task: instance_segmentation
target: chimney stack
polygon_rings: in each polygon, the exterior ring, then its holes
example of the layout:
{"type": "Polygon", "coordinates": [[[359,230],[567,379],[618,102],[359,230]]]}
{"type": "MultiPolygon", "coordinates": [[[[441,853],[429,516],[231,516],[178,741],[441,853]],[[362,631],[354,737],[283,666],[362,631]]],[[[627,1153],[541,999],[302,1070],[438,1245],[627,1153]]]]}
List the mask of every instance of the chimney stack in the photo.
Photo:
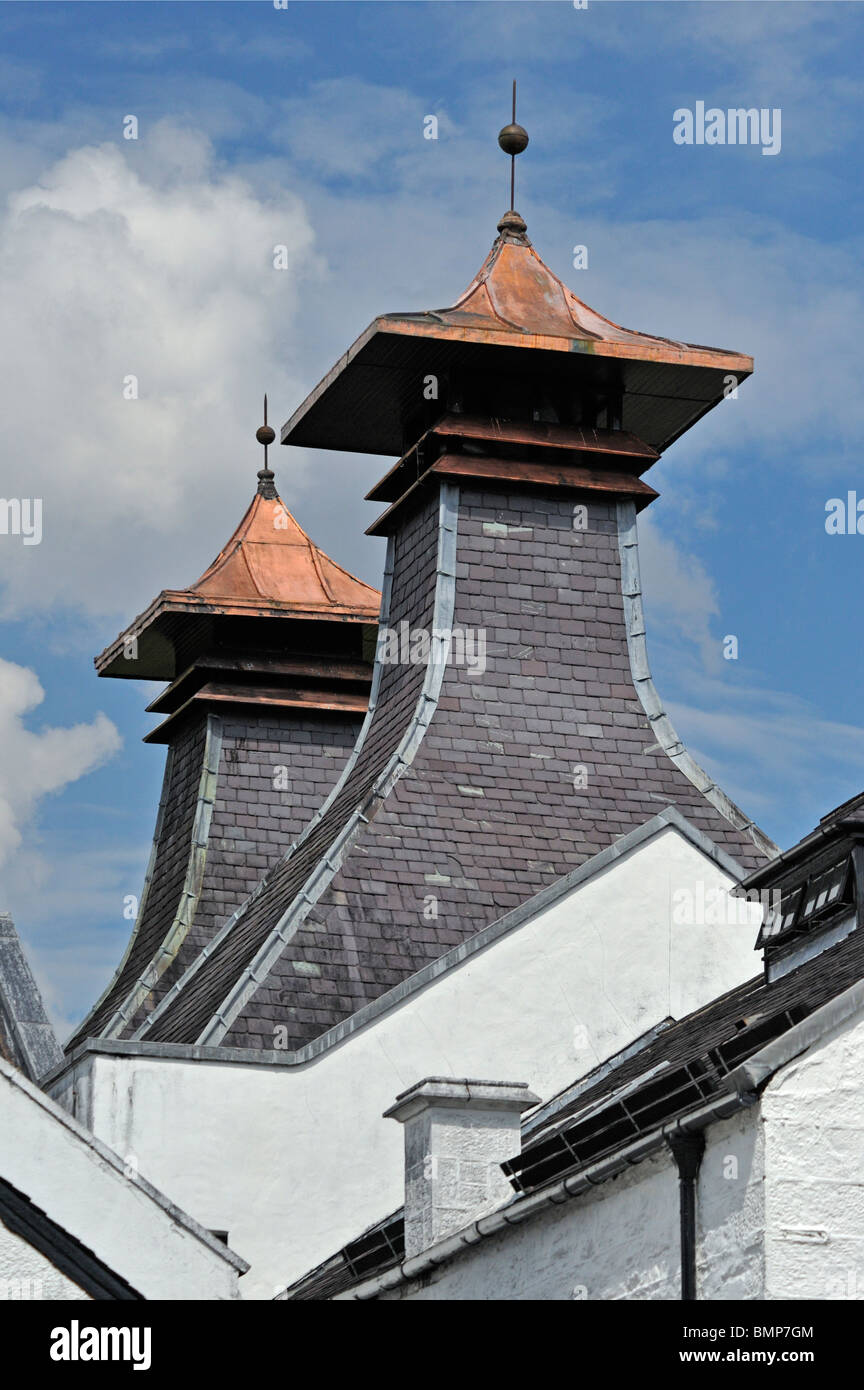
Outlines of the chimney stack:
{"type": "Polygon", "coordinates": [[[409,1259],[493,1209],[512,1195],[512,1188],[500,1168],[502,1162],[521,1150],[521,1113],[540,1102],[524,1083],[429,1077],[400,1094],[385,1115],[404,1125],[405,1161],[405,1252],[409,1259]]]}

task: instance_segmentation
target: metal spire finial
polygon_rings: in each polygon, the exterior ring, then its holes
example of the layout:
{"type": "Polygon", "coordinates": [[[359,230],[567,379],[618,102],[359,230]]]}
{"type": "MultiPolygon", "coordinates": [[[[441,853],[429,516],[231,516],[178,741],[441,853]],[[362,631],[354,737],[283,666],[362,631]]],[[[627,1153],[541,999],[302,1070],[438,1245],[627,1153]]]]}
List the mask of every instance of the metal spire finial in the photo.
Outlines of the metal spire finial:
{"type": "Polygon", "coordinates": [[[269,469],[268,454],[268,449],[275,439],[275,431],[268,425],[268,405],[266,392],[264,398],[264,423],[256,432],[256,438],[264,448],[264,468],[258,472],[259,485],[257,490],[260,495],[271,499],[277,496],[274,481],[275,474],[269,469]]]}
{"type": "Polygon", "coordinates": [[[510,212],[515,212],[515,156],[523,151],[529,143],[529,136],[522,126],[516,123],[516,83],[514,79],[512,91],[512,119],[510,124],[502,128],[498,136],[498,142],[503,151],[511,156],[510,207],[510,212]]]}

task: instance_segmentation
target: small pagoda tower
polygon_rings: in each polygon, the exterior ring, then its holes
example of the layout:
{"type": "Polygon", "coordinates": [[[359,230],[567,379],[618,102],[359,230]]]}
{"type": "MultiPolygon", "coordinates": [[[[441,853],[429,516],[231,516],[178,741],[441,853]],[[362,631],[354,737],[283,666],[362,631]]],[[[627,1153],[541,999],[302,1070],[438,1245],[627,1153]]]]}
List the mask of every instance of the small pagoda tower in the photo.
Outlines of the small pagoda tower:
{"type": "Polygon", "coordinates": [[[233,535],[198,581],[186,589],[165,591],[95,660],[98,675],[169,682],[149,709],[165,717],[144,741],[167,745],[166,768],[151,856],[132,937],[116,975],[68,1046],[93,1036],[122,1037],[145,1019],[169,986],[255,888],[325,800],[355,744],[367,708],[381,594],[340,567],[312,542],[278,496],[266,451],[275,436],[265,417],[257,437],[265,446],[265,463],[251,504],[233,535]]]}
{"type": "MultiPolygon", "coordinates": [[[[371,531],[388,539],[387,570],[370,714],[355,753],[321,815],[137,1034],[142,1040],[250,1048],[307,1047],[326,1032],[671,806],[746,870],[762,866],[777,848],[690,757],[668,719],[648,666],[638,561],[636,514],[658,496],[644,476],[663,451],[752,372],[750,356],[627,330],[588,307],[542,262],[512,199],[481,269],[455,303],[439,310],[382,315],[364,331],[283,427],[282,444],[393,455],[397,460],[369,495],[387,505],[371,531]]],[[[528,137],[514,122],[498,138],[508,154],[523,150],[528,137]]]]}

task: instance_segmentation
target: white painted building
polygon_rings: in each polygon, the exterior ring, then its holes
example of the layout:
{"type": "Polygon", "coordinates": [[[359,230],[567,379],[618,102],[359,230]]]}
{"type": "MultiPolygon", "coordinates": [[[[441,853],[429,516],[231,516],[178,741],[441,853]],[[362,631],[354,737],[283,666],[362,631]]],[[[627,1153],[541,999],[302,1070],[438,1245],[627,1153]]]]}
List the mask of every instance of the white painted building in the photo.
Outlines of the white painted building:
{"type": "Polygon", "coordinates": [[[443,1078],[413,1086],[388,1113],[405,1126],[405,1208],[384,1227],[389,1240],[363,1243],[359,1224],[353,1241],[293,1286],[285,1297],[389,1300],[860,1299],[864,1294],[864,1087],[864,938],[861,933],[860,869],[864,858],[864,797],[826,818],[810,836],[747,882],[752,888],[777,885],[777,908],[759,932],[765,951],[765,974],[641,1039],[638,1045],[528,1112],[511,1080],[500,1088],[499,1110],[510,1098],[510,1156],[503,1161],[500,1116],[492,1126],[486,1112],[496,1085],[443,1078]],[[428,1162],[418,1171],[415,1151],[420,1131],[428,1162]],[[489,1180],[477,1184],[485,1141],[489,1180]],[[398,1227],[404,1227],[404,1249],[394,1254],[398,1227]]]}
{"type": "MultiPolygon", "coordinates": [[[[282,507],[266,457],[254,502],[229,544],[191,588],[166,590],[99,659],[101,672],[168,679],[152,708],[168,716],[147,738],[168,745],[166,779],[140,912],[117,972],[60,1057],[15,942],[0,935],[0,1050],[14,1068],[7,1093],[24,1118],[0,1149],[0,1176],[16,1191],[21,1229],[27,1200],[114,1272],[116,1295],[225,1298],[254,1298],[610,1298],[773,1297],[857,1273],[855,1202],[847,1223],[800,1170],[821,1112],[844,1154],[855,1145],[831,1108],[856,1071],[855,1011],[837,1012],[864,972],[858,951],[864,825],[847,806],[785,856],[694,761],[674,731],[648,667],[636,515],[657,496],[643,476],[666,448],[753,371],[751,357],[623,329],[582,303],[543,263],[511,208],[479,274],[449,309],[378,317],[285,424],[284,444],[396,456],[371,495],[387,505],[371,532],[388,537],[377,656],[371,664],[374,593],[323,555],[282,507]],[[753,894],[780,894],[761,928],[765,976],[752,949],[764,908],[729,894],[743,882],[753,894]],[[430,359],[440,374],[441,396],[418,396],[430,359]],[[322,803],[307,824],[292,811],[322,803]],[[66,1160],[75,1182],[59,1195],[66,1160]]],[[[834,1166],[857,1182],[854,1154],[834,1166]]],[[[30,1265],[12,1241],[6,1265],[30,1265]]]]}
{"type": "MultiPolygon", "coordinates": [[[[864,989],[859,984],[807,1023],[804,1033],[784,1039],[794,1056],[776,1067],[757,1102],[707,1126],[697,1191],[697,1297],[701,1300],[861,1299],[864,1295],[864,1104],[861,1081],[864,1058],[864,989]]],[[[502,1205],[494,1215],[464,1223],[455,1233],[398,1266],[339,1294],[335,1298],[400,1300],[540,1300],[681,1299],[679,1181],[675,1161],[661,1139],[636,1165],[607,1178],[591,1189],[558,1183],[535,1196],[502,1205]]]]}
{"type": "Polygon", "coordinates": [[[540,1097],[549,1097],[665,1018],[679,1018],[752,973],[756,907],[749,908],[750,924],[725,926],[672,923],[674,893],[724,890],[739,880],[741,870],[670,809],[542,895],[442,958],[302,1052],[249,1055],[226,1049],[99,1040],[86,1044],[46,1081],[52,1094],[118,1154],[133,1156],[141,1171],[208,1227],[228,1231],[230,1243],[253,1266],[242,1283],[249,1296],[267,1297],[402,1203],[402,1162],[400,1136],[380,1112],[419,1075],[450,1074],[524,1077],[540,1097]]]}

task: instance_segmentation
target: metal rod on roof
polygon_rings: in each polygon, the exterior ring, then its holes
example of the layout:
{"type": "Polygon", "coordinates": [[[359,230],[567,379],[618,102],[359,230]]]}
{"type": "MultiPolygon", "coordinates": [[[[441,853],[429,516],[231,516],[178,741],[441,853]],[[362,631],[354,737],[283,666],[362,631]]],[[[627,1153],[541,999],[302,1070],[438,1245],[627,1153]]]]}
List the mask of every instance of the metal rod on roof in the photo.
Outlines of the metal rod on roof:
{"type": "MultiPolygon", "coordinates": [[[[510,205],[511,211],[515,209],[515,152],[511,156],[511,192],[510,205]]],[[[512,90],[512,124],[516,125],[516,81],[514,78],[512,90]]]]}

